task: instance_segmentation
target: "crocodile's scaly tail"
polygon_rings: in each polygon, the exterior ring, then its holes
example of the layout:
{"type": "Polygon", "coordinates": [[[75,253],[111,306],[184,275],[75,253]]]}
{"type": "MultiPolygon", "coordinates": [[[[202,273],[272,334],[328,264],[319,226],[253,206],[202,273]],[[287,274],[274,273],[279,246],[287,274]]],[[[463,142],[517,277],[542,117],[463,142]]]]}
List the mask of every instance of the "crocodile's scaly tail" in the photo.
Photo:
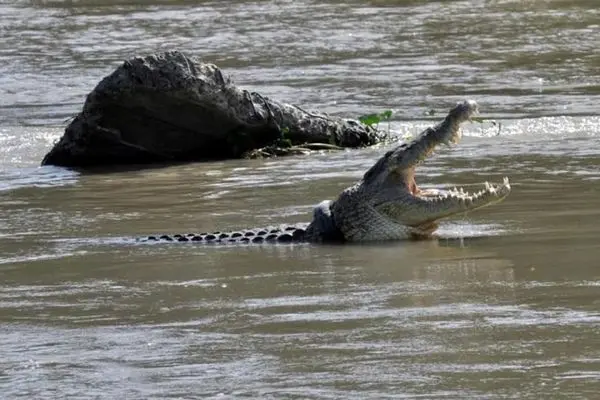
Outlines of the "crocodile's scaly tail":
{"type": "Polygon", "coordinates": [[[207,233],[194,233],[167,235],[155,235],[137,239],[141,242],[186,242],[206,244],[228,243],[232,244],[239,243],[262,243],[266,242],[279,243],[296,243],[305,241],[305,232],[307,224],[299,224],[299,225],[275,227],[256,229],[247,229],[238,231],[222,232],[219,231],[207,233]]]}

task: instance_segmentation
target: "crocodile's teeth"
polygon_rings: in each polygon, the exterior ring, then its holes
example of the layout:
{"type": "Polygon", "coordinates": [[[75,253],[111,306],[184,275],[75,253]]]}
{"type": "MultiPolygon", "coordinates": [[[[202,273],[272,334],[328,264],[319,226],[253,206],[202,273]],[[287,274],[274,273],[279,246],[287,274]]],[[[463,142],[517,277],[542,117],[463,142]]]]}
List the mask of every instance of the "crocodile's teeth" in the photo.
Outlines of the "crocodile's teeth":
{"type": "Polygon", "coordinates": [[[490,190],[491,189],[491,185],[490,183],[486,181],[485,184],[485,188],[486,190],[490,190]]]}

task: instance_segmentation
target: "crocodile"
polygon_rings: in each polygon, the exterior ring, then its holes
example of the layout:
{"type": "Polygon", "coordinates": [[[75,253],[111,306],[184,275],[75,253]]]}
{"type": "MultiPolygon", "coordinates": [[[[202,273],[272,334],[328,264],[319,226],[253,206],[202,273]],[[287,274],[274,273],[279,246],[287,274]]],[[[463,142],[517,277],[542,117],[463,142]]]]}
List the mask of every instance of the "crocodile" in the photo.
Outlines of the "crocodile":
{"type": "Polygon", "coordinates": [[[415,168],[432,154],[436,147],[443,144],[450,146],[458,143],[461,137],[461,125],[478,113],[478,104],[472,100],[464,100],[451,109],[443,121],[425,130],[413,139],[400,145],[385,153],[364,175],[358,183],[343,190],[335,201],[325,200],[314,208],[312,222],[294,225],[226,232],[194,233],[145,237],[143,241],[167,241],[209,243],[256,243],[271,242],[288,243],[299,242],[332,243],[382,241],[432,237],[440,219],[467,212],[502,201],[509,195],[511,188],[508,178],[504,178],[502,183],[496,185],[486,182],[483,189],[475,193],[470,193],[461,188],[447,191],[431,189],[427,190],[418,187],[415,180],[415,168]]]}

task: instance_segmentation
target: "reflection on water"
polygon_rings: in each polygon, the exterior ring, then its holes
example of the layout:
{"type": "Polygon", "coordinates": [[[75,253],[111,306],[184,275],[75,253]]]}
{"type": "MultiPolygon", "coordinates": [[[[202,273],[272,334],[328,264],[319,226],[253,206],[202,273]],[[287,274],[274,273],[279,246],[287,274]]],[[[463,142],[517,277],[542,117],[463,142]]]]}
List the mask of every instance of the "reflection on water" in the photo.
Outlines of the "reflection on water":
{"type": "MultiPolygon", "coordinates": [[[[396,393],[480,397],[486,393],[551,396],[557,389],[591,394],[598,390],[598,335],[597,280],[548,281],[545,272],[529,277],[515,258],[500,255],[492,239],[465,247],[439,246],[434,242],[342,247],[286,246],[204,249],[186,246],[160,250],[112,248],[110,253],[73,256],[69,264],[59,260],[28,264],[4,274],[9,282],[19,277],[21,284],[0,286],[1,318],[12,323],[3,332],[4,372],[8,377],[8,394],[65,392],[85,396],[89,385],[103,388],[103,395],[130,394],[141,399],[153,396],[216,396],[335,397],[348,392],[364,398],[396,393]],[[42,384],[40,389],[28,389],[19,382],[32,380],[42,384]]],[[[502,247],[521,246],[518,239],[506,237],[502,247]]],[[[588,269],[581,264],[575,273],[588,269]]]]}
{"type": "Polygon", "coordinates": [[[0,4],[0,234],[0,390],[3,398],[386,398],[595,398],[600,390],[600,276],[598,272],[600,203],[600,117],[598,113],[600,14],[595,0],[471,2],[397,1],[254,2],[98,1],[47,0],[0,4]],[[338,246],[297,245],[201,246],[190,244],[139,244],[134,238],[148,234],[231,229],[308,221],[313,204],[332,198],[362,175],[388,147],[269,160],[244,160],[87,174],[37,165],[92,87],[126,57],[173,48],[191,52],[219,65],[246,89],[343,116],[395,108],[391,130],[400,137],[413,135],[440,117],[456,100],[469,96],[479,101],[485,118],[496,118],[502,128],[471,124],[460,147],[440,152],[417,169],[417,180],[423,188],[462,186],[471,191],[509,175],[514,192],[502,204],[443,222],[437,240],[338,246]]]}

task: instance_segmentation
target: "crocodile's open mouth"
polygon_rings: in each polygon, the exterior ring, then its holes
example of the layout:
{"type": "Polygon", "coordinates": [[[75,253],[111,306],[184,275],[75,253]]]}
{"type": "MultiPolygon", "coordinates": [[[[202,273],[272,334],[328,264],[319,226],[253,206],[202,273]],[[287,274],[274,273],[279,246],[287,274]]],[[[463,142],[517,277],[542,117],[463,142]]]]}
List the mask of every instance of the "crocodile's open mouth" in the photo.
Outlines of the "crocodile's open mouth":
{"type": "Polygon", "coordinates": [[[370,200],[368,210],[374,210],[373,219],[364,225],[358,226],[346,220],[345,233],[364,240],[372,235],[379,240],[382,236],[393,238],[405,235],[408,226],[411,235],[428,236],[436,229],[438,220],[461,214],[499,202],[508,196],[511,190],[508,177],[499,184],[485,183],[482,188],[471,193],[461,188],[446,190],[434,188],[420,188],[415,179],[415,174],[420,164],[433,154],[434,149],[443,144],[450,146],[459,142],[461,138],[461,125],[477,113],[477,104],[473,101],[467,100],[457,104],[442,122],[421,132],[418,136],[385,153],[364,175],[361,184],[344,193],[335,203],[336,207],[343,210],[338,212],[338,216],[355,205],[349,199],[354,193],[370,200]]]}
{"type": "MultiPolygon", "coordinates": [[[[415,178],[415,169],[418,164],[402,172],[407,189],[415,197],[426,200],[449,201],[453,201],[467,205],[471,205],[475,203],[480,203],[482,205],[494,203],[501,200],[509,194],[511,189],[508,177],[504,177],[502,183],[498,184],[491,184],[485,181],[484,186],[481,190],[474,192],[469,192],[460,187],[449,190],[433,189],[422,189],[418,187],[415,178]]],[[[447,145],[458,144],[462,136],[460,130],[457,130],[455,134],[447,145]]],[[[434,144],[424,155],[423,159],[431,155],[436,146],[434,144]]]]}

